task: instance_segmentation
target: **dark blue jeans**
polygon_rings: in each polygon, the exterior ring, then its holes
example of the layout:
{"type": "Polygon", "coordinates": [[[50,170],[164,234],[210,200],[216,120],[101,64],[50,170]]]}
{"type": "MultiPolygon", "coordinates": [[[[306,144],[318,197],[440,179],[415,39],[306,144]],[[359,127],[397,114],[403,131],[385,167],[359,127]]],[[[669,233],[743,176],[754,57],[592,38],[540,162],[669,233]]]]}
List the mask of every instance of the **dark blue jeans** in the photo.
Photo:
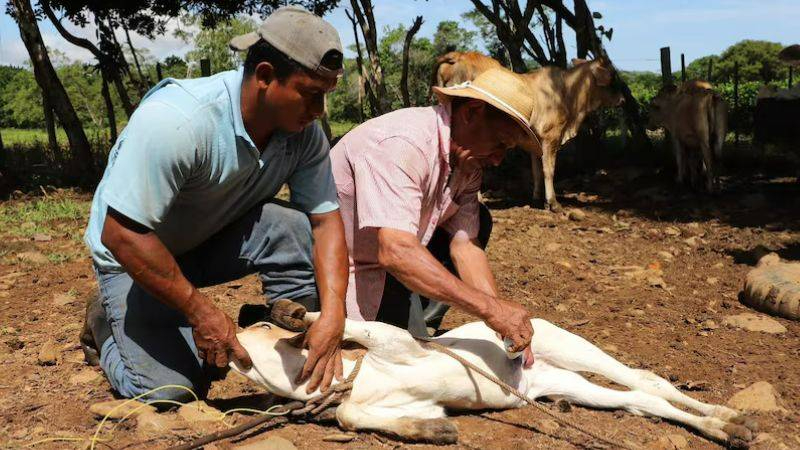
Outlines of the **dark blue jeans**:
{"type": "MultiPolygon", "coordinates": [[[[204,367],[192,337],[192,331],[183,314],[165,305],[146,292],[126,273],[106,273],[97,271],[101,300],[111,327],[112,336],[103,343],[101,351],[101,367],[115,390],[125,397],[133,397],[164,385],[177,385],[189,388],[202,397],[207,393],[214,372],[204,367]]],[[[316,297],[317,293],[312,262],[312,236],[309,220],[304,213],[278,203],[266,203],[255,208],[222,230],[197,248],[176,258],[184,275],[199,288],[235,280],[251,273],[258,273],[262,281],[265,296],[271,300],[316,297]]],[[[191,395],[180,389],[166,389],[147,397],[153,399],[191,400],[191,395]]]]}

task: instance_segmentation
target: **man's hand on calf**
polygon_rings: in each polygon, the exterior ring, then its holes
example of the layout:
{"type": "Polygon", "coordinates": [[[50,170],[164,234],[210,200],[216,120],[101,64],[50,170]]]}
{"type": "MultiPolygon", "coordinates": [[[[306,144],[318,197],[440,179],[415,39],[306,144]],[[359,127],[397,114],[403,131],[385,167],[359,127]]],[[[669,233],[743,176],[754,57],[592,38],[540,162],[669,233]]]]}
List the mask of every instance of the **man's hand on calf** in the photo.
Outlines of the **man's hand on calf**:
{"type": "Polygon", "coordinates": [[[501,299],[495,299],[488,307],[484,319],[487,325],[499,334],[503,338],[510,340],[512,344],[507,350],[511,352],[524,352],[523,356],[526,367],[530,367],[533,363],[533,356],[530,347],[533,335],[533,329],[530,320],[530,314],[524,307],[518,304],[501,299]]]}
{"type": "Polygon", "coordinates": [[[236,336],[237,328],[231,319],[220,309],[210,304],[199,307],[197,313],[192,315],[189,320],[193,330],[193,336],[199,355],[207,364],[221,368],[226,367],[231,360],[236,361],[245,371],[253,365],[247,352],[239,342],[236,336]]]}
{"type": "Polygon", "coordinates": [[[343,314],[327,314],[323,313],[309,328],[305,336],[303,346],[309,349],[307,360],[296,381],[300,383],[309,380],[306,392],[311,393],[319,387],[323,392],[328,390],[334,377],[338,380],[343,379],[343,371],[341,355],[341,343],[345,322],[343,314]]]}

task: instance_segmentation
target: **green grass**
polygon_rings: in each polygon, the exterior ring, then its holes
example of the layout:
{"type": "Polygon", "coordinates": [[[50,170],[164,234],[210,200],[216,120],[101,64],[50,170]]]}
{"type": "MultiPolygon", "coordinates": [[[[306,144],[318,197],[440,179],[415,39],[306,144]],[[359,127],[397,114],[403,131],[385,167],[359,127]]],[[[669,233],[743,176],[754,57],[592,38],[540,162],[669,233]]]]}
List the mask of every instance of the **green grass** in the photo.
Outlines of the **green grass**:
{"type": "Polygon", "coordinates": [[[57,231],[54,227],[58,223],[66,221],[78,221],[83,222],[87,216],[91,205],[88,201],[58,196],[52,196],[33,200],[12,202],[0,204],[0,229],[9,234],[21,237],[30,237],[38,233],[53,233],[57,231]]]}
{"type": "MultiPolygon", "coordinates": [[[[4,145],[9,147],[16,146],[32,146],[37,143],[44,144],[48,143],[48,138],[46,130],[42,129],[30,129],[8,128],[2,128],[0,131],[4,145]]],[[[90,140],[94,140],[97,136],[102,135],[106,136],[108,133],[108,129],[102,130],[91,128],[86,128],[85,133],[90,140]]],[[[68,140],[65,131],[60,127],[56,129],[56,137],[59,144],[63,146],[68,145],[68,140]]],[[[118,130],[123,129],[120,125],[118,130]]]]}
{"type": "Polygon", "coordinates": [[[331,121],[330,123],[332,136],[337,137],[342,136],[358,125],[358,123],[352,122],[347,122],[331,121]]]}

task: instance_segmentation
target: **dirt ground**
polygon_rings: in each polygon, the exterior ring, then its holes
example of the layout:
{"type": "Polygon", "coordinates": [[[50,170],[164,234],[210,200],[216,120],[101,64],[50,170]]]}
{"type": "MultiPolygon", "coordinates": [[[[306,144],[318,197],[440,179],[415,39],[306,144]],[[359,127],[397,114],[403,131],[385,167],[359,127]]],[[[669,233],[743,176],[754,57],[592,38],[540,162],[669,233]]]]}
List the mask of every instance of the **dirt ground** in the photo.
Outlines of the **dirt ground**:
{"type": "MultiPolygon", "coordinates": [[[[785,411],[755,415],[763,431],[772,435],[756,448],[800,448],[800,323],[777,318],[789,331],[779,334],[749,332],[721,325],[725,316],[748,311],[737,299],[745,276],[761,254],[773,249],[786,259],[800,259],[800,186],[796,178],[725,178],[722,194],[711,197],[678,191],[670,181],[641,169],[626,168],[565,180],[559,186],[566,212],[555,214],[494,199],[503,193],[486,194],[496,222],[488,250],[503,295],[524,303],[535,314],[587,338],[626,364],[655,371],[697,399],[724,404],[733,394],[755,382],[766,381],[773,385],[785,411]]],[[[53,437],[90,437],[99,423],[88,410],[90,404],[114,398],[110,388],[97,369],[85,366],[77,342],[85,300],[96,288],[90,261],[79,239],[86,219],[74,218],[34,223],[7,224],[0,232],[0,433],[0,446],[17,447],[53,437]],[[39,352],[50,341],[59,357],[54,365],[40,365],[39,352]]],[[[550,422],[532,407],[518,410],[456,415],[461,438],[456,448],[480,449],[557,448],[599,448],[590,438],[550,422]]],[[[669,435],[681,448],[713,449],[719,446],[680,426],[620,412],[596,411],[574,406],[568,416],[586,427],[638,445],[664,448],[662,439],[669,435]]],[[[295,424],[245,435],[246,439],[207,447],[223,449],[276,436],[285,437],[300,449],[433,448],[426,445],[409,445],[372,433],[358,433],[350,443],[325,442],[322,438],[340,432],[334,425],[295,424]]],[[[275,401],[239,376],[230,375],[212,388],[209,402],[222,410],[244,406],[264,408],[275,401]]],[[[162,448],[189,440],[205,431],[184,427],[165,434],[137,435],[134,424],[125,422],[115,431],[111,441],[97,448],[162,448]]],[[[260,288],[254,276],[206,290],[234,317],[240,304],[260,302],[260,288]]],[[[34,448],[85,448],[86,442],[44,442],[34,448]]],[[[453,311],[446,317],[444,327],[451,328],[472,319],[453,311]]],[[[89,194],[49,193],[87,206],[89,194]]],[[[31,197],[4,202],[3,207],[14,208],[31,197]]],[[[248,417],[234,413],[232,421],[240,423],[248,417]]]]}

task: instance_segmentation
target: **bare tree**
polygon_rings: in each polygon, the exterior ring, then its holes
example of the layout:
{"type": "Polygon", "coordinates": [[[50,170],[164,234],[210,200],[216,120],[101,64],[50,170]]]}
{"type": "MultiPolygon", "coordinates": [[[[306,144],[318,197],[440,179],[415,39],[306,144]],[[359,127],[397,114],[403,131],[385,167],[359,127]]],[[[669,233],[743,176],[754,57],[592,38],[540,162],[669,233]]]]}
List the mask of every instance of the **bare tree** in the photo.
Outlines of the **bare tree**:
{"type": "Polygon", "coordinates": [[[345,10],[346,15],[351,22],[355,39],[356,53],[356,59],[359,75],[359,84],[360,88],[359,93],[362,105],[361,109],[363,112],[363,97],[360,96],[362,91],[366,94],[372,116],[378,115],[378,101],[368,80],[367,69],[364,64],[363,57],[358,30],[358,25],[356,20],[349,10],[345,10]]]}
{"type": "Polygon", "coordinates": [[[423,16],[416,16],[411,27],[407,32],[405,37],[403,50],[402,71],[400,86],[404,107],[411,107],[411,102],[409,93],[408,82],[409,60],[410,49],[414,35],[418,32],[423,22],[423,16]]]}
{"type": "Polygon", "coordinates": [[[19,27],[21,37],[30,57],[37,83],[53,108],[66,132],[69,141],[75,174],[80,173],[84,176],[91,176],[94,172],[93,160],[90,146],[77,114],[63,86],[56,73],[42,39],[37,23],[36,16],[29,0],[10,0],[10,10],[19,27]]]}
{"type": "Polygon", "coordinates": [[[113,144],[117,139],[117,131],[115,114],[114,107],[109,91],[108,82],[104,74],[101,70],[102,83],[101,94],[105,103],[110,133],[110,140],[113,144]]]}
{"type": "MultiPolygon", "coordinates": [[[[391,101],[386,92],[386,87],[384,82],[378,46],[377,30],[375,22],[372,0],[351,0],[353,15],[348,14],[352,22],[358,25],[356,32],[360,30],[369,61],[369,69],[364,71],[366,80],[373,94],[369,98],[373,115],[387,113],[391,107],[391,101]]],[[[365,68],[362,58],[362,68],[365,68]]]]}

